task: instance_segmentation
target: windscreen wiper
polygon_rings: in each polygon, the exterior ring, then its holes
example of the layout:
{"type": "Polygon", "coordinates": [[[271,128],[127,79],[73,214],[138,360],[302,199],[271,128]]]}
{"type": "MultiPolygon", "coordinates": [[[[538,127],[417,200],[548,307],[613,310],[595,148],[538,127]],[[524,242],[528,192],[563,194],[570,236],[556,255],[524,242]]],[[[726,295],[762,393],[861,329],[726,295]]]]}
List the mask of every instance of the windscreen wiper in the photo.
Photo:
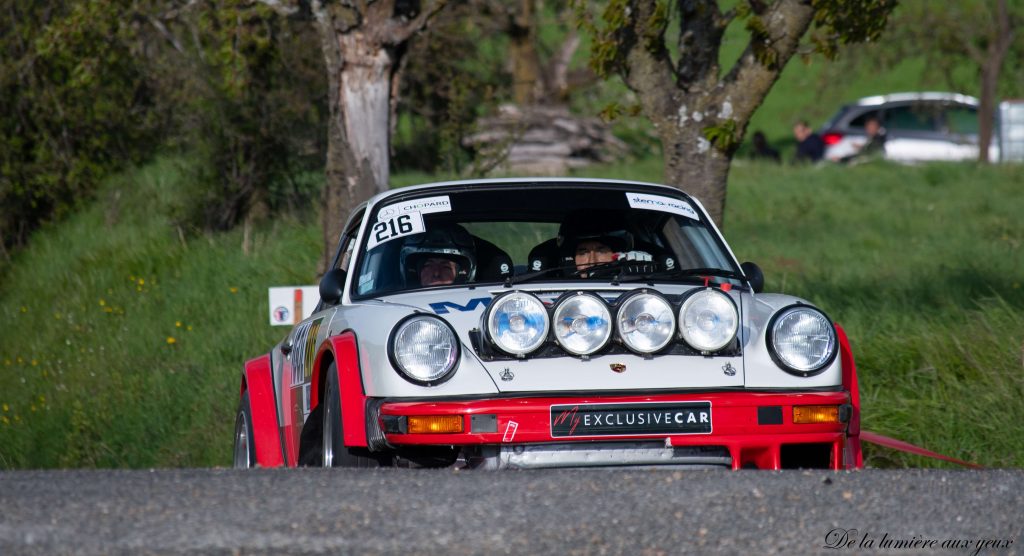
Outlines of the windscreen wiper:
{"type": "Polygon", "coordinates": [[[506,278],[505,283],[506,288],[510,287],[513,285],[528,282],[545,276],[554,273],[562,271],[576,271],[576,264],[554,267],[539,270],[515,276],[511,275],[506,278]]]}
{"type": "Polygon", "coordinates": [[[731,270],[716,268],[694,268],[684,269],[680,269],[668,270],[656,272],[638,276],[627,276],[621,277],[620,282],[640,282],[658,279],[685,278],[699,279],[703,277],[712,277],[734,279],[747,282],[747,278],[742,274],[731,270]]]}
{"type": "Polygon", "coordinates": [[[572,264],[544,269],[506,278],[505,287],[510,287],[514,285],[534,280],[556,272],[561,272],[565,273],[561,278],[583,278],[584,273],[589,278],[605,277],[608,271],[639,264],[646,264],[624,259],[620,259],[612,262],[594,264],[581,269],[578,269],[576,264],[572,264]]]}

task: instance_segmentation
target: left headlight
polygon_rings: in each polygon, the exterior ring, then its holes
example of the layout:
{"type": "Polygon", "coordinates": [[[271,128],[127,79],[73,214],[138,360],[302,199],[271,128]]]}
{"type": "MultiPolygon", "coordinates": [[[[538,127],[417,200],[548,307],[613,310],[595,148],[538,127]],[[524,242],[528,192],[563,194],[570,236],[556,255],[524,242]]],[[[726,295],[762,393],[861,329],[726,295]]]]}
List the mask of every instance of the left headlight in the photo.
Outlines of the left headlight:
{"type": "Polygon", "coordinates": [[[415,316],[401,322],[393,331],[390,344],[390,352],[393,364],[408,379],[418,384],[431,385],[445,381],[454,373],[459,357],[459,342],[453,330],[446,323],[435,317],[429,316],[415,316]]]}
{"type": "Polygon", "coordinates": [[[793,306],[778,312],[769,322],[767,338],[769,351],[779,366],[790,373],[805,377],[815,375],[831,364],[837,354],[837,342],[835,330],[828,318],[818,310],[805,306],[793,306]]]}

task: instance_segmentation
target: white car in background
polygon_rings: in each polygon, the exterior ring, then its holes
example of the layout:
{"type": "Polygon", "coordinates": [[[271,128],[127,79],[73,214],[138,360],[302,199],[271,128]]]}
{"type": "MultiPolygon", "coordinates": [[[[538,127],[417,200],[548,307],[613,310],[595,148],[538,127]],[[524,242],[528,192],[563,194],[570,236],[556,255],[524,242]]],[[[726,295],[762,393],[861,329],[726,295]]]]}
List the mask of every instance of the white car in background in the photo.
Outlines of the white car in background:
{"type": "MultiPolygon", "coordinates": [[[[975,160],[978,155],[978,99],[962,94],[936,92],[901,93],[866,97],[844,106],[818,131],[826,145],[825,160],[841,161],[857,154],[870,138],[863,127],[870,118],[877,118],[887,133],[883,153],[886,159],[901,162],[946,161],[975,160]]],[[[995,161],[999,159],[998,135],[994,129],[988,159],[995,161]]]]}

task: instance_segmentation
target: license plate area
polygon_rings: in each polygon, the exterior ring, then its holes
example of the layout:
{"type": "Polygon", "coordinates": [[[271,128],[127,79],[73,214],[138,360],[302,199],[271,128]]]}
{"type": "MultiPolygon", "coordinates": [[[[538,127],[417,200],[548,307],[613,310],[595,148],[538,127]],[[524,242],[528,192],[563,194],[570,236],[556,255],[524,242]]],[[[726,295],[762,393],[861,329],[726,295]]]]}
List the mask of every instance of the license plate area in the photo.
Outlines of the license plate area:
{"type": "Polygon", "coordinates": [[[712,414],[710,401],[622,403],[592,404],[568,404],[552,405],[550,410],[551,437],[610,436],[660,436],[682,434],[710,434],[712,430],[712,414]]]}

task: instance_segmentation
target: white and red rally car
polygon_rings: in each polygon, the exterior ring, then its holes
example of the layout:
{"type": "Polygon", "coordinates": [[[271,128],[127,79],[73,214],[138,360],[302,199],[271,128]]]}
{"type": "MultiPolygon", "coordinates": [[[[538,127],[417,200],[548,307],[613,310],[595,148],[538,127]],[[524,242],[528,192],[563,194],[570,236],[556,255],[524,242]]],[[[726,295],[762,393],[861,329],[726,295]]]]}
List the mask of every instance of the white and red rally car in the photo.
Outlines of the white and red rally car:
{"type": "Polygon", "coordinates": [[[389,191],[352,210],[331,269],[320,282],[321,303],[270,352],[245,364],[235,431],[234,466],[458,465],[489,469],[632,465],[680,465],[770,469],[861,467],[858,391],[853,357],[842,329],[807,301],[786,295],[762,293],[763,277],[754,263],[739,264],[699,202],[676,189],[644,183],[580,179],[508,179],[440,183],[389,191]]]}

